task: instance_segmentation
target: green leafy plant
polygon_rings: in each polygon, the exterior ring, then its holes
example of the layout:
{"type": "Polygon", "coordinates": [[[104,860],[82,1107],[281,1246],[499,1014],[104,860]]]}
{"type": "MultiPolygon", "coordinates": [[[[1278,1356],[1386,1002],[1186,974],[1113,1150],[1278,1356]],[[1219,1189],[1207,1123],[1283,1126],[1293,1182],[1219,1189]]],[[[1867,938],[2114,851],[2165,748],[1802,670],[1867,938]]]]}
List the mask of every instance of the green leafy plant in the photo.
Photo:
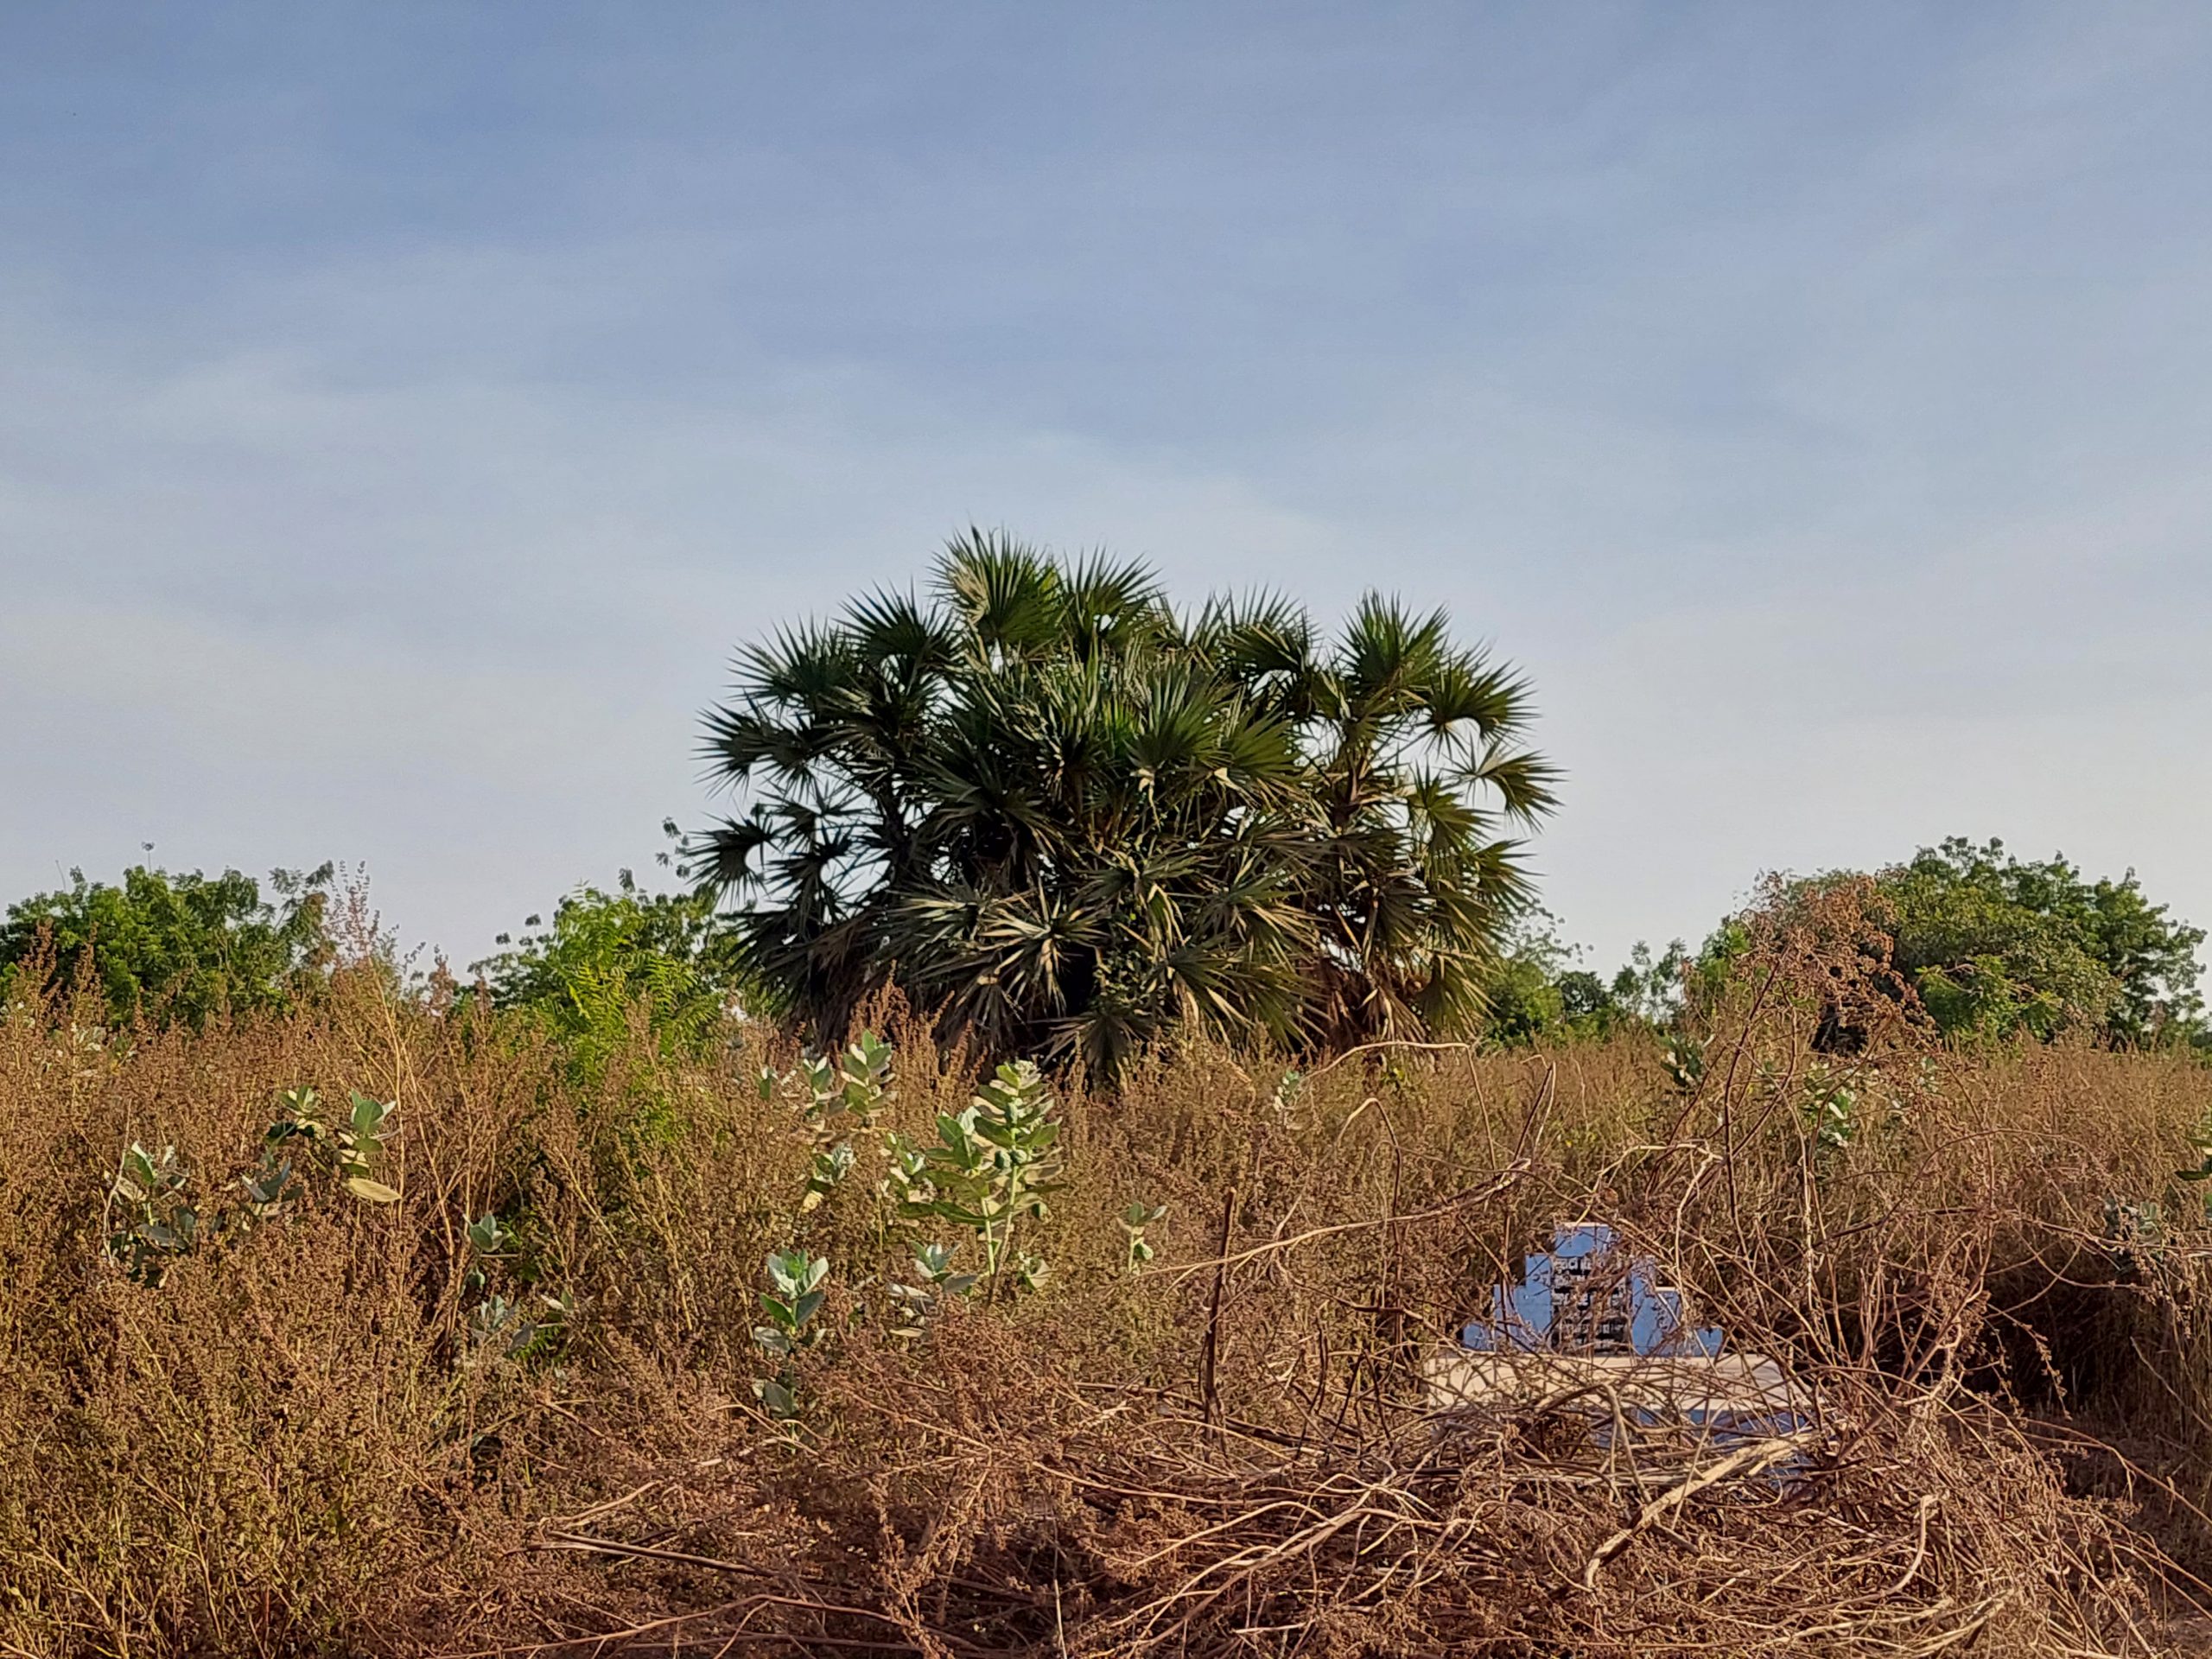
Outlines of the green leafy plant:
{"type": "Polygon", "coordinates": [[[969,1296],[978,1281],[978,1274],[957,1270],[954,1265],[957,1248],[935,1243],[923,1246],[912,1262],[921,1284],[912,1285],[894,1282],[890,1287],[893,1319],[890,1332],[894,1336],[908,1338],[921,1337],[944,1296],[969,1296]]]}
{"type": "Polygon", "coordinates": [[[467,1224],[464,1236],[473,1255],[481,1262],[499,1261],[511,1253],[513,1241],[512,1234],[495,1213],[488,1212],[467,1224]]]}
{"type": "Polygon", "coordinates": [[[1890,942],[1890,964],[1944,1035],[1965,1039],[2051,1038],[2069,1030],[2087,1033],[2112,1046],[2188,1045],[2208,1035],[2197,950],[2206,935],[2146,897],[2135,874],[2092,880],[2063,855],[2024,861],[1995,839],[1981,843],[1955,836],[1870,876],[1840,870],[1791,882],[1780,897],[1784,915],[1808,918],[1822,893],[1862,892],[1868,918],[1890,942]]]}
{"type": "Polygon", "coordinates": [[[818,1342],[824,1332],[814,1323],[826,1297],[821,1287],[830,1271],[829,1261],[795,1249],[772,1253],[766,1264],[767,1287],[760,1294],[760,1303],[767,1322],[753,1328],[753,1341],[764,1354],[780,1362],[778,1376],[753,1382],[754,1394],[772,1417],[787,1421],[798,1414],[798,1386],[793,1362],[799,1352],[818,1342]]]}
{"type": "Polygon", "coordinates": [[[281,1097],[286,1113],[269,1131],[266,1140],[273,1147],[297,1139],[326,1156],[334,1165],[346,1191],[363,1201],[379,1204],[397,1203],[402,1194],[376,1178],[389,1134],[394,1107],[353,1090],[347,1116],[334,1123],[325,1116],[321,1101],[311,1087],[286,1090],[281,1097]]]}
{"type": "Polygon", "coordinates": [[[734,938],[709,894],[649,893],[625,869],[613,892],[585,885],[559,901],[550,926],[531,915],[520,937],[498,936],[503,952],[475,964],[496,1007],[520,1011],[559,1040],[575,1077],[594,1084],[605,1076],[609,1059],[631,1043],[633,1018],[641,1015],[660,1055],[674,1058],[707,1054],[728,1015],[742,1001],[746,983],[734,962],[734,938]]]}
{"type": "Polygon", "coordinates": [[[1125,1266],[1129,1273],[1135,1273],[1155,1256],[1156,1251],[1146,1236],[1146,1228],[1163,1218],[1166,1213],[1166,1205],[1147,1205],[1141,1201],[1135,1201],[1126,1206],[1120,1218],[1127,1245],[1125,1266]]]}
{"type": "Polygon", "coordinates": [[[870,1032],[866,1032],[835,1057],[804,1057],[791,1072],[779,1075],[772,1068],[763,1068],[758,1083],[762,1101],[773,1101],[779,1090],[798,1095],[804,1121],[814,1142],[802,1211],[817,1208],[850,1173],[856,1158],[850,1142],[840,1137],[854,1130],[872,1129],[891,1089],[893,1050],[870,1032]]]}
{"type": "Polygon", "coordinates": [[[849,1119],[855,1127],[871,1128],[889,1090],[892,1076],[893,1049],[870,1032],[864,1032],[836,1057],[812,1057],[802,1059],[796,1073],[808,1092],[808,1121],[830,1127],[840,1126],[849,1119]]]}
{"type": "MultiPolygon", "coordinates": [[[[2174,1171],[2174,1179],[2194,1186],[2212,1181],[2212,1132],[2201,1131],[2191,1139],[2191,1147],[2200,1154],[2196,1167],[2174,1171]]],[[[2202,1198],[2207,1218],[2212,1218],[2212,1191],[2207,1191],[2202,1198]]]]}
{"type": "Polygon", "coordinates": [[[302,1087],[282,1093],[283,1114],[266,1133],[257,1164],[220,1189],[236,1188],[238,1198],[204,1215],[184,1198],[189,1177],[173,1145],[156,1156],[136,1141],[125,1151],[108,1195],[111,1210],[119,1205],[124,1219],[106,1237],[106,1253],[131,1279],[149,1285],[159,1284],[168,1264],[207,1240],[230,1241],[289,1216],[304,1191],[300,1172],[287,1149],[297,1143],[321,1156],[349,1193],[365,1203],[397,1202],[399,1192],[375,1178],[390,1128],[392,1108],[355,1091],[347,1117],[334,1124],[326,1121],[320,1099],[312,1088],[302,1087]]]}
{"type": "Polygon", "coordinates": [[[805,1192],[801,1205],[802,1211],[817,1207],[849,1173],[856,1159],[850,1143],[841,1141],[825,1149],[818,1149],[812,1153],[805,1192]]]}
{"type": "Polygon", "coordinates": [[[1816,1063],[1808,1069],[1801,1084],[1800,1111],[1819,1152],[1831,1154],[1842,1151],[1853,1144],[1860,1130],[1859,1093],[1822,1064],[1816,1063]]]}
{"type": "Polygon", "coordinates": [[[157,1157],[136,1141],[126,1149],[111,1190],[111,1202],[123,1210],[124,1222],[107,1236],[106,1253],[134,1281],[150,1286],[159,1285],[171,1261],[191,1251],[200,1234],[200,1216],[184,1197],[188,1178],[174,1146],[165,1146],[157,1157]]]}
{"type": "Polygon", "coordinates": [[[240,1234],[286,1217],[302,1189],[290,1159],[278,1157],[274,1147],[264,1146],[257,1168],[237,1179],[242,1201],[222,1214],[226,1234],[240,1234]]]}
{"type": "Polygon", "coordinates": [[[464,1281],[467,1290],[481,1298],[468,1312],[472,1358],[480,1363],[488,1359],[525,1361],[551,1354],[566,1338],[577,1310],[570,1292],[531,1291],[525,1287],[530,1275],[517,1237],[494,1212],[487,1212],[467,1224],[464,1235],[471,1262],[464,1281]],[[493,1289],[494,1282],[524,1279],[525,1286],[493,1289]]]}
{"type": "Polygon", "coordinates": [[[959,1115],[938,1114],[937,1144],[917,1147],[892,1137],[893,1182],[899,1217],[910,1220],[940,1219],[971,1230],[982,1246],[982,1278],[994,1298],[1008,1274],[1028,1289],[1040,1286],[1048,1271],[1041,1259],[1016,1249],[1020,1224],[1045,1217],[1046,1195],[1058,1189],[1059,1169],[1051,1153],[1060,1134],[1050,1088],[1033,1063],[1025,1060],[1003,1064],[959,1115]]]}
{"type": "Polygon", "coordinates": [[[470,1312],[469,1323],[474,1357],[480,1362],[488,1359],[523,1362],[550,1353],[565,1336],[575,1313],[574,1299],[566,1292],[556,1294],[539,1294],[529,1300],[495,1294],[487,1296],[470,1312]]]}
{"type": "Polygon", "coordinates": [[[1703,1078],[1706,1068],[1705,1042],[1680,1033],[1668,1034],[1662,1052],[1662,1061],[1670,1079],[1680,1091],[1685,1094],[1694,1093],[1703,1078]]]}
{"type": "Polygon", "coordinates": [[[1273,1093],[1272,1106],[1278,1122],[1287,1130],[1301,1132],[1312,1127],[1310,1114],[1301,1109],[1306,1081],[1304,1071],[1295,1068],[1284,1070],[1273,1093]]]}

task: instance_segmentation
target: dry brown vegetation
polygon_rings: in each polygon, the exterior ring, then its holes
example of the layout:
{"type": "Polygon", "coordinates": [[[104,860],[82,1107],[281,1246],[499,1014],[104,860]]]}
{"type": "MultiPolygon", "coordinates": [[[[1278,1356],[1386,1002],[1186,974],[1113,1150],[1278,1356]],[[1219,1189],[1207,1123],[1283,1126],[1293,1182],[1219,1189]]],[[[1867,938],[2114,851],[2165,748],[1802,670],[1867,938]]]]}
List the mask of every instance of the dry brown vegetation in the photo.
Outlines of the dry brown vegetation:
{"type": "MultiPolygon", "coordinates": [[[[1035,1237],[1053,1273],[1039,1291],[947,1306],[918,1341],[886,1333],[884,1287],[912,1253],[863,1163],[823,1206],[800,1210],[810,1146],[788,1105],[754,1089],[771,1039],[742,1030],[711,1064],[669,1065],[645,1035],[589,1083],[526,1024],[456,996],[400,997],[372,967],[344,971],[321,1008],[237,1028],[105,1034],[81,999],[16,1007],[0,1026],[0,1651],[16,1655],[750,1651],[1077,1654],[2135,1654],[2167,1646],[2195,1583],[2212,1386],[2201,1204],[2173,1179],[2212,1113],[2212,1073],[2183,1058],[2059,1047],[1971,1057],[1936,1048],[1880,990],[1879,952],[1770,937],[1710,1019],[1700,1077],[1680,1078],[1649,1036],[1532,1054],[1383,1047],[1338,1057],[1286,1090],[1281,1065],[1209,1052],[1154,1060],[1109,1095],[1064,1085],[1065,1186],[1035,1237]],[[1575,1398],[1438,1415],[1416,1368],[1555,1221],[1610,1219],[1740,1344],[1778,1355],[1821,1402],[1812,1446],[1729,1452],[1662,1428],[1605,1435],[1606,1402],[1575,1398]],[[179,1258],[156,1286],[131,1281],[102,1248],[122,1149],[174,1142],[203,1201],[254,1160],[280,1090],[397,1100],[390,1206],[315,1185],[290,1217],[179,1258]],[[777,1423],[755,1405],[757,1296],[766,1253],[793,1243],[833,1260],[823,1342],[800,1359],[798,1419],[777,1423]],[[518,1241],[492,1288],[574,1299],[565,1333],[520,1360],[483,1339],[466,1224],[494,1211],[518,1241]],[[1118,1216],[1132,1200],[1165,1206],[1155,1261],[1131,1272],[1118,1216]],[[1816,1052],[1840,1018],[1865,1035],[1855,1054],[1816,1052]]],[[[894,1017],[898,1077],[887,1121],[918,1132],[974,1086],[968,1065],[894,1017]]]]}

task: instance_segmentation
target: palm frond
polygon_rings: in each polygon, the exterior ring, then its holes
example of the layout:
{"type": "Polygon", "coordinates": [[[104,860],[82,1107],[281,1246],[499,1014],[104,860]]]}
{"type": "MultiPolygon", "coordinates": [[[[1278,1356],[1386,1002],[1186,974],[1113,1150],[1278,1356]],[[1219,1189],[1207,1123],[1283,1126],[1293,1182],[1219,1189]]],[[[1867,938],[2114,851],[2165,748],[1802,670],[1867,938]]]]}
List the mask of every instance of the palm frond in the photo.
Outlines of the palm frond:
{"type": "Polygon", "coordinates": [[[984,662],[1033,657],[1048,651],[1059,633],[1061,577],[1058,568],[1046,555],[1004,533],[974,529],[949,543],[937,566],[936,586],[971,643],[973,652],[984,662]]]}

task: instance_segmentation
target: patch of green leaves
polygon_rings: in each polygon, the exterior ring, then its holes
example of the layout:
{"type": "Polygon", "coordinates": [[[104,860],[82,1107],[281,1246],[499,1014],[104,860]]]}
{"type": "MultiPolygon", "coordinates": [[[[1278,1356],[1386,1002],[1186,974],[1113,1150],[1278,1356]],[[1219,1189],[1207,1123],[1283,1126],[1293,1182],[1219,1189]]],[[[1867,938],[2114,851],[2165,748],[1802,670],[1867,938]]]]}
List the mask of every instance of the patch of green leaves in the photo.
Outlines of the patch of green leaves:
{"type": "Polygon", "coordinates": [[[401,1193],[376,1177],[390,1134],[394,1106],[353,1090],[347,1116],[334,1121],[326,1116],[321,1099],[311,1087],[287,1090],[281,1097],[286,1111],[264,1138],[272,1147],[297,1140],[333,1164],[346,1190],[365,1202],[385,1204],[398,1202],[401,1193]]]}
{"type": "Polygon", "coordinates": [[[106,1254],[135,1281],[150,1286],[159,1285],[171,1261],[190,1252],[201,1231],[199,1213],[184,1198],[188,1178],[174,1146],[165,1146],[157,1156],[136,1141],[126,1149],[111,1190],[111,1202],[123,1211],[123,1223],[108,1235],[106,1254]]]}
{"type": "Polygon", "coordinates": [[[765,1268],[767,1287],[760,1294],[760,1304],[766,1322],[753,1328],[753,1340],[765,1355],[781,1363],[777,1376],[753,1382],[754,1394],[772,1417],[785,1421],[798,1415],[798,1389],[793,1360],[803,1351],[814,1345],[823,1337],[823,1328],[815,1323],[827,1294],[822,1287],[830,1272],[830,1262],[797,1249],[772,1253],[765,1268]]]}
{"type": "Polygon", "coordinates": [[[1860,1128],[1860,1103],[1858,1091],[1824,1065],[1816,1063],[1808,1069],[1801,1084],[1800,1111],[1818,1154],[1831,1154],[1847,1150],[1858,1138],[1860,1128]]]}
{"type": "Polygon", "coordinates": [[[817,1208],[849,1174],[856,1156],[845,1135],[872,1129],[891,1090],[893,1049],[870,1032],[866,1032],[836,1056],[804,1058],[788,1074],[764,1067],[758,1080],[761,1100],[772,1102],[779,1092],[796,1096],[813,1145],[807,1186],[800,1205],[803,1211],[817,1208]]]}
{"type": "Polygon", "coordinates": [[[354,1091],[346,1117],[330,1122],[314,1089],[303,1086],[281,1094],[282,1114],[265,1134],[257,1163],[218,1190],[236,1189],[238,1198],[205,1214],[185,1198],[189,1176],[174,1146],[165,1146],[158,1156],[136,1141],[125,1150],[108,1195],[111,1213],[121,1212],[105,1241],[105,1253],[130,1279],[149,1286],[159,1284],[168,1265],[210,1238],[228,1241],[290,1216],[306,1193],[303,1173],[295,1153],[302,1150],[329,1170],[353,1198],[379,1205],[397,1202],[400,1193],[376,1178],[391,1131],[391,1106],[354,1091]]]}
{"type": "Polygon", "coordinates": [[[553,1351],[565,1337],[576,1310],[572,1298],[566,1291],[556,1294],[539,1294],[529,1298],[513,1298],[496,1294],[487,1296],[469,1312],[469,1327],[473,1356],[477,1361],[499,1360],[519,1363],[543,1357],[553,1351]]]}
{"type": "Polygon", "coordinates": [[[1134,1274],[1154,1257],[1156,1251],[1146,1236],[1146,1229],[1162,1219],[1166,1213],[1166,1205],[1147,1205],[1140,1200],[1127,1205],[1119,1219],[1127,1243],[1125,1264],[1127,1270],[1134,1274]]]}
{"type": "Polygon", "coordinates": [[[933,1242],[922,1247],[912,1262],[920,1283],[912,1285],[894,1282],[890,1288],[893,1315],[891,1335],[911,1339],[922,1336],[945,1296],[968,1296],[978,1282],[978,1274],[957,1270],[954,1265],[958,1248],[933,1242]]]}
{"type": "Polygon", "coordinates": [[[1058,1189],[1060,1168],[1052,1152],[1060,1135],[1049,1086],[1033,1062],[1023,1060],[1002,1065],[960,1114],[938,1114],[935,1145],[913,1146],[893,1136],[891,1182],[899,1216],[907,1220],[940,1219],[972,1232],[982,1248],[982,1279],[995,1297],[1007,1275],[1032,1290],[1042,1283],[1048,1270],[1042,1260],[1015,1248],[1021,1223],[1045,1218],[1047,1195],[1058,1189]]]}

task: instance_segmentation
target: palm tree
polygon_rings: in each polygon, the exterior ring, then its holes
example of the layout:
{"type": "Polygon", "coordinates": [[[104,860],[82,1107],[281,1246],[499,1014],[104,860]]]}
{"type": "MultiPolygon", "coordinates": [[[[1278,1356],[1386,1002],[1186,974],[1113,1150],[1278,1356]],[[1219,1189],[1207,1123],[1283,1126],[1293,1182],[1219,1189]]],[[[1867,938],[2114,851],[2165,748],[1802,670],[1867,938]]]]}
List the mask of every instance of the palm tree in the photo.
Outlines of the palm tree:
{"type": "Polygon", "coordinates": [[[1500,831],[1533,824],[1551,805],[1549,767],[1518,745],[1528,716],[1526,685],[1451,641],[1442,613],[1410,620],[1394,604],[1370,598],[1334,645],[1324,646],[1304,610],[1278,598],[1216,601],[1179,618],[1147,569],[1098,559],[1064,564],[1000,535],[970,533],[939,559],[930,601],[880,593],[853,602],[837,622],[786,632],[741,654],[735,700],[707,717],[705,750],[718,781],[745,792],[747,810],[693,840],[696,874],[750,900],[737,919],[747,969],[817,1032],[840,1032],[868,998],[891,984],[989,1051],[1065,1054],[1109,1071],[1141,1045],[1181,1028],[1297,1046],[1465,1027],[1480,1014],[1481,986],[1503,928],[1530,897],[1516,842],[1500,831]]]}

